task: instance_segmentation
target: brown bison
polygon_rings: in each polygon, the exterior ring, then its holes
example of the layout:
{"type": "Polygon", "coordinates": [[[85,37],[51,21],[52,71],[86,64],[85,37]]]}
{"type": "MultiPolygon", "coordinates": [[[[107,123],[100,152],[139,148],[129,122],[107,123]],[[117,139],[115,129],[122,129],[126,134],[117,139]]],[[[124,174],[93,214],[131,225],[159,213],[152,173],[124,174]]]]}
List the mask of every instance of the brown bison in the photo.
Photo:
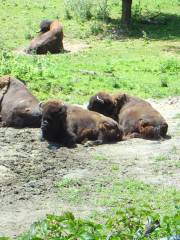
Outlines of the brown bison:
{"type": "Polygon", "coordinates": [[[15,78],[10,76],[4,76],[0,78],[0,125],[2,126],[13,127],[21,128],[26,127],[40,127],[41,119],[41,113],[38,106],[39,104],[38,100],[31,94],[22,82],[15,78]]]}
{"type": "Polygon", "coordinates": [[[120,141],[122,138],[122,131],[119,127],[116,121],[110,118],[104,116],[98,113],[83,109],[77,106],[65,104],[61,101],[48,101],[48,102],[40,104],[40,107],[42,111],[42,122],[41,126],[42,132],[42,137],[47,140],[51,142],[57,142],[69,147],[73,146],[77,143],[84,143],[90,140],[92,145],[116,141],[120,141]]]}
{"type": "Polygon", "coordinates": [[[53,54],[63,52],[64,49],[63,44],[63,29],[62,24],[57,21],[54,21],[44,20],[40,23],[40,27],[39,36],[35,37],[31,42],[29,47],[25,50],[26,53],[31,54],[35,53],[36,54],[46,54],[49,52],[53,54]]]}
{"type": "Polygon", "coordinates": [[[158,139],[162,137],[166,137],[167,132],[168,128],[168,125],[165,120],[158,111],[155,110],[150,103],[136,97],[133,97],[123,93],[119,93],[112,96],[104,92],[100,92],[95,95],[91,97],[89,102],[88,109],[94,111],[104,114],[106,116],[111,117],[115,120],[122,126],[125,136],[132,137],[137,137],[151,139],[158,139]]]}

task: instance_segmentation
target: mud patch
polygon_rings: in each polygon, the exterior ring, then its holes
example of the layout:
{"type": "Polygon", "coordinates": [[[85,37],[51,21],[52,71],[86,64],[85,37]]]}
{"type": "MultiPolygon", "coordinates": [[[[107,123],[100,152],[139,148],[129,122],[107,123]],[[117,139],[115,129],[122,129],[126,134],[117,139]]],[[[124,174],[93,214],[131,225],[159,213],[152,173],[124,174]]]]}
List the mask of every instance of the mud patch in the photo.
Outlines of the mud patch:
{"type": "Polygon", "coordinates": [[[22,129],[0,128],[0,227],[0,236],[15,236],[23,232],[32,222],[41,218],[48,213],[54,213],[58,214],[64,211],[68,210],[86,217],[94,210],[101,211],[106,210],[102,207],[95,207],[88,204],[88,201],[71,204],[61,197],[56,186],[58,182],[62,182],[65,179],[77,179],[80,183],[84,181],[91,185],[91,192],[86,192],[87,198],[93,194],[93,186],[95,186],[95,180],[108,175],[112,167],[115,167],[119,179],[132,178],[143,181],[147,183],[163,186],[170,186],[180,189],[180,156],[180,97],[175,97],[158,101],[150,100],[154,107],[160,111],[166,119],[169,125],[169,133],[172,138],[164,141],[151,141],[139,139],[133,139],[115,144],[111,144],[88,148],[80,146],[74,149],[68,149],[64,147],[57,150],[52,150],[48,149],[48,143],[40,141],[40,129],[22,129]]]}

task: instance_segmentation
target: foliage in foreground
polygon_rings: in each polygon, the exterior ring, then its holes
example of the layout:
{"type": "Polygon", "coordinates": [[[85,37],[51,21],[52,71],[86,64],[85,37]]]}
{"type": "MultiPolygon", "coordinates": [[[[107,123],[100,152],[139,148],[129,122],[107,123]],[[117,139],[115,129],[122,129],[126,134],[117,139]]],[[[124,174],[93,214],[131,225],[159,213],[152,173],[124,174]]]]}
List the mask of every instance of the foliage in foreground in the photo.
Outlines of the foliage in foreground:
{"type": "Polygon", "coordinates": [[[180,212],[178,208],[174,215],[168,216],[161,216],[152,212],[147,206],[142,206],[138,210],[131,206],[124,209],[120,209],[116,212],[115,216],[109,218],[104,225],[95,223],[88,221],[75,218],[72,213],[67,212],[60,216],[48,215],[45,220],[33,224],[28,232],[24,235],[18,238],[20,240],[33,239],[39,240],[44,239],[48,240],[63,239],[63,240],[68,239],[96,240],[103,239],[111,240],[115,239],[124,240],[132,239],[136,240],[149,239],[157,239],[160,237],[165,236],[176,235],[180,230],[180,212]]]}

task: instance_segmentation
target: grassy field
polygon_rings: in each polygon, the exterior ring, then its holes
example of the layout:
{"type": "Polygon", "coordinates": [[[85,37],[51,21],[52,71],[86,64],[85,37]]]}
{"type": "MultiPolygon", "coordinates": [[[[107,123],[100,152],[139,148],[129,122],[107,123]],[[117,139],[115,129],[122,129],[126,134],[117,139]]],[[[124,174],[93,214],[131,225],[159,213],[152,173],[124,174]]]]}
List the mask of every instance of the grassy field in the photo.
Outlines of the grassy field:
{"type": "MultiPolygon", "coordinates": [[[[76,18],[66,19],[64,2],[60,0],[33,1],[27,0],[1,0],[0,17],[1,28],[0,49],[0,75],[10,74],[25,81],[29,89],[41,100],[46,100],[52,98],[62,99],[71,103],[82,103],[87,102],[90,96],[98,91],[105,90],[111,92],[124,91],[145,98],[160,98],[170,96],[180,95],[180,26],[180,0],[175,0],[142,0],[144,1],[134,0],[133,5],[133,24],[130,30],[124,32],[119,25],[120,9],[119,0],[109,0],[109,18],[104,22],[93,17],[88,21],[82,21],[76,18]],[[37,30],[41,19],[60,19],[64,24],[65,39],[69,44],[78,41],[88,44],[88,48],[74,54],[68,54],[40,56],[26,56],[15,54],[13,50],[26,46],[37,30]],[[141,23],[158,14],[153,24],[147,24],[141,23]]],[[[78,234],[86,234],[89,230],[89,235],[79,235],[81,239],[144,239],[143,232],[145,219],[148,215],[154,225],[157,219],[162,218],[163,231],[155,231],[152,239],[179,231],[179,215],[179,192],[174,189],[162,189],[129,179],[120,183],[114,173],[118,170],[115,165],[112,169],[112,175],[105,179],[97,179],[95,192],[95,196],[87,200],[99,206],[115,206],[114,214],[109,219],[109,214],[102,215],[95,213],[93,219],[105,225],[98,225],[88,222],[79,222],[70,215],[66,215],[61,218],[50,216],[44,221],[33,226],[29,234],[19,239],[71,239],[78,234]],[[62,226],[66,226],[64,236],[69,233],[72,238],[57,238],[56,231],[62,230],[62,226]],[[106,238],[113,228],[115,232],[113,237],[106,238]],[[109,185],[102,184],[108,181],[112,183],[109,185]],[[128,204],[124,206],[124,198],[128,204]],[[139,236],[136,230],[140,229],[139,236]],[[155,205],[154,199],[158,200],[155,205]]],[[[89,183],[67,182],[58,183],[61,196],[69,201],[84,201],[84,193],[92,190],[93,186],[89,183]]],[[[101,155],[95,160],[103,160],[101,155]]],[[[161,156],[156,162],[164,160],[161,156]]]]}
{"type": "Polygon", "coordinates": [[[180,94],[180,84],[179,80],[180,60],[179,56],[180,48],[179,44],[180,30],[178,26],[179,20],[180,5],[178,0],[173,0],[171,4],[168,0],[152,1],[149,5],[148,1],[134,1],[134,23],[130,32],[124,36],[119,25],[119,6],[118,1],[110,1],[109,14],[109,19],[107,23],[93,19],[90,21],[81,21],[75,18],[68,20],[64,18],[64,6],[63,1],[26,1],[17,0],[13,1],[4,1],[0,10],[1,32],[0,46],[1,50],[0,59],[1,59],[0,74],[11,74],[26,81],[28,86],[39,99],[60,98],[72,103],[82,103],[88,100],[89,96],[99,90],[106,90],[111,92],[124,91],[146,98],[152,97],[156,98],[180,94]],[[58,17],[63,22],[65,35],[65,41],[72,42],[75,40],[86,42],[90,48],[81,52],[74,54],[65,54],[53,56],[22,56],[12,53],[12,50],[24,46],[26,46],[37,30],[40,21],[45,18],[53,19],[58,17]],[[140,23],[140,19],[147,19],[151,16],[157,15],[160,11],[163,13],[156,18],[159,24],[144,24],[140,23]],[[140,13],[140,17],[136,16],[140,13]]]}

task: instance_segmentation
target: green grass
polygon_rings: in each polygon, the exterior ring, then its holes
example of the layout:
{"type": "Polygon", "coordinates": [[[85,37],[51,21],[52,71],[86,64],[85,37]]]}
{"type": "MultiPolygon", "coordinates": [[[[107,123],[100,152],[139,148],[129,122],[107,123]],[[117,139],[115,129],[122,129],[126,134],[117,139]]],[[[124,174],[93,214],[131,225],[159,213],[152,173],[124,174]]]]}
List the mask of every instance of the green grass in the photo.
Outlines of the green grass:
{"type": "Polygon", "coordinates": [[[77,181],[69,180],[68,184],[64,184],[64,180],[57,185],[59,190],[59,195],[62,197],[60,198],[72,204],[88,204],[95,207],[104,207],[108,209],[116,207],[122,207],[123,209],[124,204],[131,203],[133,202],[134,206],[138,207],[139,203],[148,203],[153,209],[163,213],[170,214],[174,207],[179,204],[178,200],[180,196],[180,193],[174,189],[159,188],[159,186],[151,186],[138,181],[133,179],[119,180],[116,172],[112,169],[112,176],[108,175],[103,177],[99,177],[97,178],[84,181],[79,181],[77,184],[77,181]]]}
{"type": "Polygon", "coordinates": [[[1,59],[0,74],[11,74],[26,81],[28,86],[38,98],[42,100],[50,98],[58,98],[73,103],[82,103],[88,100],[91,95],[98,91],[105,90],[111,92],[123,91],[145,98],[151,97],[156,98],[180,94],[180,83],[178,80],[180,76],[180,61],[174,56],[169,56],[164,52],[160,42],[146,44],[143,40],[127,40],[123,42],[105,40],[100,42],[90,50],[86,52],[73,55],[60,55],[43,57],[19,56],[14,56],[6,52],[1,53],[1,59]],[[162,86],[162,80],[167,82],[167,87],[162,86]],[[83,70],[93,71],[97,74],[90,74],[83,70]]]}
{"type": "Polygon", "coordinates": [[[154,170],[157,172],[161,171],[166,172],[168,173],[173,171],[174,170],[178,171],[176,170],[180,169],[180,160],[179,156],[180,150],[174,146],[173,146],[171,150],[166,154],[162,154],[155,157],[154,160],[153,164],[155,168],[154,170]]]}
{"type": "Polygon", "coordinates": [[[178,113],[177,115],[176,113],[175,119],[180,119],[180,113],[178,113]]]}
{"type": "Polygon", "coordinates": [[[0,48],[1,49],[0,56],[1,63],[0,70],[0,75],[7,74],[11,74],[26,81],[29,88],[40,100],[46,100],[50,98],[58,98],[73,103],[81,103],[88,101],[89,97],[97,91],[104,90],[111,92],[124,91],[145,98],[151,97],[156,98],[180,94],[180,84],[179,79],[180,75],[179,46],[177,42],[180,36],[178,24],[180,8],[179,1],[175,0],[170,5],[168,0],[154,1],[145,1],[139,6],[138,1],[134,1],[133,9],[138,9],[141,18],[145,18],[152,14],[156,13],[158,8],[162,12],[161,17],[167,20],[167,25],[144,25],[135,20],[131,33],[126,37],[121,37],[121,40],[114,40],[112,32],[118,30],[119,6],[118,1],[109,2],[111,19],[106,23],[92,19],[90,22],[80,22],[75,19],[67,20],[64,17],[64,8],[63,1],[45,1],[33,2],[16,0],[12,1],[4,1],[0,10],[1,33],[0,48]],[[40,21],[45,18],[53,19],[58,17],[64,23],[65,40],[71,41],[85,38],[91,48],[77,54],[68,54],[52,56],[19,56],[11,53],[11,50],[27,45],[30,37],[34,36],[40,21]],[[102,25],[103,33],[97,36],[93,36],[91,32],[98,30],[102,25]],[[94,71],[94,75],[88,73],[88,71],[94,71]]]}

